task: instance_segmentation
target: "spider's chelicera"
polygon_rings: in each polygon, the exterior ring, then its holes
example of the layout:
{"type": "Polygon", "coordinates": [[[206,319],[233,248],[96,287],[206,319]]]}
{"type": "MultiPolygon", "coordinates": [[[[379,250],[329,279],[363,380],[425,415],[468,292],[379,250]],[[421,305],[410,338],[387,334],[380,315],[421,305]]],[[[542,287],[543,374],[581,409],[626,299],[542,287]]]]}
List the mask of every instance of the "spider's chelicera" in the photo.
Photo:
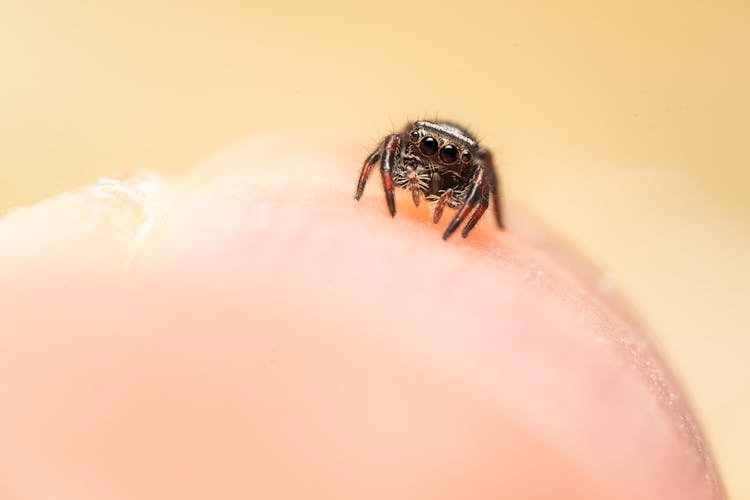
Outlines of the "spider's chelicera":
{"type": "Polygon", "coordinates": [[[398,134],[387,135],[365,161],[359,177],[355,198],[360,199],[372,168],[379,162],[385,197],[391,215],[395,216],[394,186],[410,191],[414,204],[418,206],[422,197],[434,202],[433,222],[438,223],[446,206],[458,210],[443,234],[444,241],[462,224],[467,221],[460,235],[465,238],[483,215],[492,200],[496,222],[502,230],[503,222],[499,193],[499,181],[494,168],[491,153],[480,145],[474,137],[464,129],[452,123],[441,122],[418,121],[409,124],[398,134]]]}

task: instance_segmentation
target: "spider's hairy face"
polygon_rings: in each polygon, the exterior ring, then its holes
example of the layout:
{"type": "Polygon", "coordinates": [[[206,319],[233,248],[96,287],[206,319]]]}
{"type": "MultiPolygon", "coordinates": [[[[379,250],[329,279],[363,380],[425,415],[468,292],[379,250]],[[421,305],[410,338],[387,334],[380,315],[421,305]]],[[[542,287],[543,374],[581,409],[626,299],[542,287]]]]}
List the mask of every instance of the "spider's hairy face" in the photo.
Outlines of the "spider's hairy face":
{"type": "Polygon", "coordinates": [[[410,157],[425,165],[431,165],[438,169],[459,171],[465,166],[470,164],[475,157],[478,147],[478,143],[466,130],[449,123],[438,123],[426,121],[417,121],[407,127],[404,135],[408,142],[404,145],[406,158],[410,157]]]}

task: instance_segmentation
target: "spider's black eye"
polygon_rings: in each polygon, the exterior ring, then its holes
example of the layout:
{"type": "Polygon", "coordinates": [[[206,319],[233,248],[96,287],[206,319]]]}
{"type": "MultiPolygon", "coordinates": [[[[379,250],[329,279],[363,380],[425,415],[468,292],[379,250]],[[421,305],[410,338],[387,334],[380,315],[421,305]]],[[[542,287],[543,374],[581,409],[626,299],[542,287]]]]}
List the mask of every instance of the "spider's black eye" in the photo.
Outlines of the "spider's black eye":
{"type": "Polygon", "coordinates": [[[437,140],[432,137],[428,136],[421,141],[419,148],[421,152],[426,156],[432,156],[437,152],[438,148],[438,144],[437,140]]]}
{"type": "Polygon", "coordinates": [[[466,151],[462,153],[461,159],[462,163],[470,163],[472,159],[472,156],[470,152],[466,151]]]}
{"type": "Polygon", "coordinates": [[[442,162],[449,164],[456,162],[458,158],[458,151],[456,147],[451,145],[445,145],[440,151],[439,157],[442,162]]]}
{"type": "Polygon", "coordinates": [[[419,131],[415,129],[410,132],[410,138],[412,142],[416,142],[419,140],[420,136],[419,131]]]}

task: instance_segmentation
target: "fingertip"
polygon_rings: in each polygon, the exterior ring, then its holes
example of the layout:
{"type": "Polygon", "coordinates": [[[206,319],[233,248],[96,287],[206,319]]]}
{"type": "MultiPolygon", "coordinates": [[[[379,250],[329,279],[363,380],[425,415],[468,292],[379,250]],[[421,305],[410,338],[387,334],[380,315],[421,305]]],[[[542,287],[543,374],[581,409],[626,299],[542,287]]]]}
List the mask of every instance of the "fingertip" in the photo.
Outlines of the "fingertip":
{"type": "MultiPolygon", "coordinates": [[[[545,496],[696,499],[721,497],[721,486],[699,431],[675,381],[640,330],[595,296],[566,269],[512,232],[499,232],[490,224],[476,226],[469,239],[442,246],[428,215],[406,203],[396,219],[395,198],[369,197],[354,205],[348,195],[355,179],[359,150],[336,139],[310,142],[290,151],[288,137],[271,135],[256,138],[222,153],[186,177],[147,235],[132,269],[132,293],[76,289],[61,300],[37,285],[39,304],[49,303],[68,322],[36,317],[41,334],[82,327],[76,318],[83,317],[104,335],[78,337],[70,343],[33,342],[22,349],[48,356],[26,356],[27,367],[8,349],[4,366],[36,372],[35,377],[56,377],[47,367],[64,358],[81,379],[64,379],[79,387],[102,370],[116,380],[129,379],[134,361],[117,352],[140,352],[148,344],[151,367],[130,389],[136,401],[155,379],[173,399],[156,399],[154,440],[139,444],[167,461],[175,459],[159,431],[177,442],[196,440],[206,450],[221,451],[201,433],[212,424],[227,455],[213,453],[220,465],[231,461],[233,443],[254,441],[269,449],[268,461],[259,455],[253,466],[270,474],[324,470],[331,489],[346,489],[340,470],[374,487],[418,483],[434,492],[433,498],[482,498],[473,485],[482,484],[487,497],[519,498],[538,482],[545,496]],[[190,415],[196,389],[210,404],[180,433],[164,415],[190,415]],[[450,491],[432,471],[453,471],[450,491]],[[77,372],[76,355],[87,360],[77,372]],[[456,467],[456,456],[471,467],[456,467]],[[35,366],[38,359],[50,359],[51,363],[35,366]],[[279,458],[294,457],[293,466],[279,458]]],[[[101,419],[85,417],[76,428],[84,442],[88,422],[108,422],[106,408],[101,419]]],[[[138,469],[139,463],[121,463],[114,454],[103,457],[127,471],[138,469]]],[[[134,407],[135,421],[149,421],[151,408],[134,407]]],[[[69,412],[71,406],[51,407],[34,415],[69,412]]],[[[441,236],[446,241],[455,229],[451,223],[441,236]]],[[[101,440],[113,439],[100,425],[101,440]]],[[[18,314],[20,332],[28,317],[18,314]]],[[[243,485],[244,474],[229,478],[243,485]]]]}

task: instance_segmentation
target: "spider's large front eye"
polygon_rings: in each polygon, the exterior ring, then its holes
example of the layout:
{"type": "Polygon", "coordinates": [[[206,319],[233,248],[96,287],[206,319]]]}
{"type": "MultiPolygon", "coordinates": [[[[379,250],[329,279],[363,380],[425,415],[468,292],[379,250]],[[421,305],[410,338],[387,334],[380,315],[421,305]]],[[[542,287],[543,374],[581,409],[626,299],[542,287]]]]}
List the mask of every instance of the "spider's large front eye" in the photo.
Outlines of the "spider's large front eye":
{"type": "Polygon", "coordinates": [[[457,161],[458,157],[458,152],[457,148],[451,145],[445,145],[440,151],[439,157],[441,161],[447,164],[451,164],[457,161]]]}
{"type": "Polygon", "coordinates": [[[437,152],[438,148],[438,144],[437,140],[432,137],[428,136],[421,141],[419,148],[421,152],[426,156],[432,156],[437,152]]]}

